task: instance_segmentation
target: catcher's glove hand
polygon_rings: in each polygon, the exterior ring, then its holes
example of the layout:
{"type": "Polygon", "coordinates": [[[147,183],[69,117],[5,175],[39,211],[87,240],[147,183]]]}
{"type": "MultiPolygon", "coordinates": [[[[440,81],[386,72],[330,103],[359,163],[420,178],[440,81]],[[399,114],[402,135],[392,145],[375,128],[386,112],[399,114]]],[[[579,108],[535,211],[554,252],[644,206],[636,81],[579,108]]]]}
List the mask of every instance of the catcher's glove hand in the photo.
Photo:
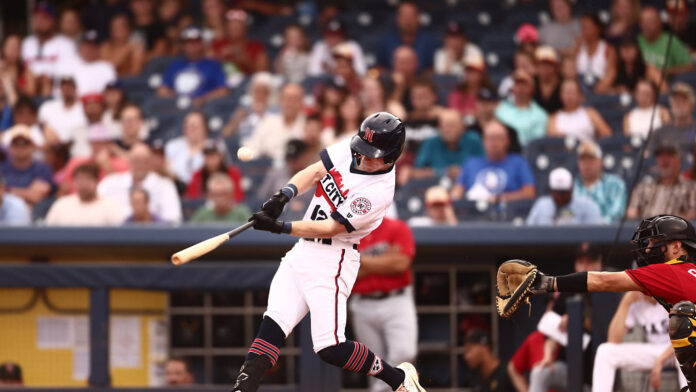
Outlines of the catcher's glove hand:
{"type": "Polygon", "coordinates": [[[497,292],[496,301],[497,312],[501,317],[508,318],[512,316],[519,308],[523,302],[529,303],[529,296],[535,294],[547,293],[553,291],[555,278],[551,276],[547,276],[540,272],[535,265],[523,260],[515,260],[505,261],[499,268],[497,274],[497,283],[496,288],[497,292]]]}

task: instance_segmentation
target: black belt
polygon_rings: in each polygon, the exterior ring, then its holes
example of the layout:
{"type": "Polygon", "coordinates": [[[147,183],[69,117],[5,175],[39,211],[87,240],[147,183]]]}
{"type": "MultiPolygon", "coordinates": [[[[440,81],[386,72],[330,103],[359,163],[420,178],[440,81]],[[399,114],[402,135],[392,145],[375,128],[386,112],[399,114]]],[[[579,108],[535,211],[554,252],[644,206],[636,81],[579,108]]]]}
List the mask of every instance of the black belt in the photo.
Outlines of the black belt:
{"type": "Polygon", "coordinates": [[[400,295],[405,293],[406,288],[401,288],[393,290],[386,292],[375,292],[362,294],[354,294],[364,299],[378,300],[385,299],[394,296],[400,295]]]}
{"type": "MultiPolygon", "coordinates": [[[[325,245],[332,245],[332,239],[330,238],[302,238],[306,241],[315,242],[325,245]]],[[[356,250],[358,249],[358,245],[356,244],[352,244],[352,248],[356,250]]]]}

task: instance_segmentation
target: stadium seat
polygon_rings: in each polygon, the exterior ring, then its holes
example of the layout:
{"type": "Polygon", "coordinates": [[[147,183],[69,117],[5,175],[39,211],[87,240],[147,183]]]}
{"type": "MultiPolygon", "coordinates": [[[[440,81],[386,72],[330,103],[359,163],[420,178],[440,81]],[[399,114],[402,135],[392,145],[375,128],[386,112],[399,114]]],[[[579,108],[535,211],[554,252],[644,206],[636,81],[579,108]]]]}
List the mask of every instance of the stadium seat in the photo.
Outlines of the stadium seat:
{"type": "Polygon", "coordinates": [[[509,221],[517,224],[522,223],[525,221],[535,201],[536,200],[517,200],[515,201],[507,202],[504,209],[499,212],[500,220],[509,221]]]}
{"type": "Polygon", "coordinates": [[[637,152],[640,148],[642,143],[642,139],[627,137],[623,135],[617,135],[607,138],[601,138],[597,141],[604,154],[611,153],[626,153],[637,152]]]}
{"type": "Polygon", "coordinates": [[[185,101],[178,98],[163,98],[156,96],[152,98],[145,101],[142,106],[142,109],[146,116],[156,116],[178,112],[187,108],[182,106],[185,101]]]}
{"type": "Polygon", "coordinates": [[[543,153],[567,153],[576,147],[572,145],[563,138],[557,138],[545,137],[533,140],[524,149],[528,161],[532,164],[532,160],[536,159],[536,157],[543,153]]]}
{"type": "Polygon", "coordinates": [[[486,202],[479,202],[467,200],[459,200],[452,203],[456,215],[459,221],[488,221],[492,220],[495,207],[486,202]]]}
{"type": "Polygon", "coordinates": [[[162,75],[167,68],[175,59],[174,57],[156,57],[146,63],[143,72],[140,74],[148,78],[153,75],[157,74],[162,75]]]}

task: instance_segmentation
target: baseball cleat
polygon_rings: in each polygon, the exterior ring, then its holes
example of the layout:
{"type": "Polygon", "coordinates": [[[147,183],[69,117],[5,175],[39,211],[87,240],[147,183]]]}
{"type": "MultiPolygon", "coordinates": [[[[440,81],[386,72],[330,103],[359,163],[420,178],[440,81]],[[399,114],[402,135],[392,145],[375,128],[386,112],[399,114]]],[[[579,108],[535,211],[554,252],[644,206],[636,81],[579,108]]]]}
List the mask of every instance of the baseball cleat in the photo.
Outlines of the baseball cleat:
{"type": "Polygon", "coordinates": [[[397,368],[402,370],[405,374],[405,378],[403,383],[397,390],[397,392],[427,392],[419,383],[419,376],[417,370],[411,363],[405,362],[397,366],[397,368]]]}

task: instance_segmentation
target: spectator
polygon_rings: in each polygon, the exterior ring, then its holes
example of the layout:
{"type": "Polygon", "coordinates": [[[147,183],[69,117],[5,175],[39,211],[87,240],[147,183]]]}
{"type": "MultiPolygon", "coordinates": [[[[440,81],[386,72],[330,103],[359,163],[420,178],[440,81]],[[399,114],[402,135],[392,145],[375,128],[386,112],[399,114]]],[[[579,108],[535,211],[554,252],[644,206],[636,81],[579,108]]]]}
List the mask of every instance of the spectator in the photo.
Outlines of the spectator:
{"type": "Polygon", "coordinates": [[[172,181],[154,172],[151,165],[152,152],[146,144],[135,144],[129,152],[129,159],[130,171],[123,173],[113,173],[103,178],[99,184],[97,191],[100,196],[110,198],[122,206],[126,206],[125,217],[132,214],[129,201],[131,187],[141,187],[150,194],[149,208],[150,212],[158,216],[163,220],[170,223],[177,223],[181,221],[181,206],[175,185],[172,181]]]}
{"type": "Polygon", "coordinates": [[[531,373],[535,367],[540,363],[544,356],[544,347],[546,339],[545,335],[537,330],[535,330],[525,338],[520,347],[515,351],[508,364],[508,374],[517,392],[525,392],[529,391],[529,384],[525,376],[526,373],[531,373]]]}
{"type": "Polygon", "coordinates": [[[316,112],[307,116],[304,128],[304,131],[302,140],[306,145],[309,154],[314,157],[318,157],[321,150],[328,146],[322,142],[323,128],[321,118],[316,112]]]}
{"type": "MultiPolygon", "coordinates": [[[[2,46],[2,54],[0,64],[0,80],[7,99],[13,104],[19,94],[33,97],[37,95],[38,89],[36,77],[22,57],[21,52],[21,38],[16,35],[9,35],[5,37],[2,46]]],[[[44,95],[50,95],[50,86],[48,86],[48,91],[44,95]]]]}
{"type": "Polygon", "coordinates": [[[8,386],[10,389],[14,386],[20,386],[24,385],[21,367],[17,364],[12,362],[6,362],[1,364],[0,365],[0,386],[8,386]]]}
{"type": "Polygon", "coordinates": [[[637,105],[623,116],[623,133],[625,136],[638,137],[642,140],[646,140],[648,133],[650,129],[659,129],[662,125],[670,122],[669,111],[661,105],[657,104],[657,111],[653,118],[653,112],[654,106],[659,96],[659,92],[657,86],[647,79],[641,79],[636,83],[634,94],[634,99],[637,105]]]}
{"type": "Polygon", "coordinates": [[[365,115],[361,100],[355,95],[348,95],[339,106],[339,110],[334,129],[325,129],[322,134],[322,144],[327,146],[348,139],[352,138],[360,127],[365,115]]]}
{"type": "Polygon", "coordinates": [[[461,24],[455,21],[448,21],[444,37],[443,46],[435,52],[434,63],[434,72],[437,74],[443,74],[457,76],[463,79],[466,77],[464,63],[467,58],[483,58],[483,53],[479,47],[469,41],[464,28],[461,24]]]}
{"type": "Polygon", "coordinates": [[[112,135],[117,135],[121,134],[120,114],[126,103],[126,99],[124,91],[119,80],[107,85],[103,94],[105,109],[102,120],[103,124],[108,128],[112,135]]]}
{"type": "Polygon", "coordinates": [[[485,126],[482,140],[485,153],[485,157],[471,157],[463,164],[458,178],[452,190],[452,199],[457,200],[465,196],[470,200],[484,200],[492,202],[501,201],[511,201],[523,199],[531,199],[535,197],[534,178],[530,166],[521,155],[508,153],[510,141],[505,126],[497,121],[491,121],[485,126]]]}
{"type": "Polygon", "coordinates": [[[562,166],[551,171],[549,177],[549,187],[552,195],[539,197],[534,204],[526,220],[526,225],[532,226],[547,225],[594,225],[602,223],[602,217],[598,206],[593,200],[580,194],[574,194],[573,189],[573,178],[571,173],[562,166]]]}
{"type": "MultiPolygon", "coordinates": [[[[186,198],[191,199],[197,199],[205,197],[205,186],[209,178],[216,173],[223,173],[228,175],[233,182],[234,188],[234,197],[235,201],[240,202],[244,201],[245,194],[241,185],[242,179],[242,173],[236,166],[227,163],[227,150],[223,141],[208,139],[203,146],[203,164],[201,168],[193,174],[186,191],[186,198]]],[[[285,185],[281,183],[281,187],[285,185]]]]}
{"type": "Polygon", "coordinates": [[[322,119],[322,123],[325,128],[334,127],[338,113],[338,107],[348,93],[347,89],[343,86],[338,85],[333,79],[326,83],[320,84],[318,89],[316,101],[317,100],[316,109],[322,119]]]}
{"type": "Polygon", "coordinates": [[[668,0],[666,6],[668,13],[668,22],[670,30],[685,44],[692,54],[696,51],[696,24],[689,21],[689,10],[686,1],[682,0],[668,0]]]}
{"type": "Polygon", "coordinates": [[[69,8],[64,10],[60,13],[59,24],[59,30],[61,35],[71,40],[75,45],[79,44],[80,38],[83,32],[83,27],[79,11],[75,9],[69,8]]]}
{"type": "Polygon", "coordinates": [[[651,144],[655,145],[663,142],[670,141],[686,148],[692,150],[695,145],[696,133],[696,120],[693,114],[696,102],[693,88],[688,83],[678,82],[672,85],[669,98],[672,122],[656,130],[651,138],[651,144]]]}
{"type": "Polygon", "coordinates": [[[103,125],[102,122],[105,108],[104,104],[103,95],[94,93],[81,96],[81,101],[84,114],[86,121],[83,126],[74,130],[73,135],[71,149],[71,156],[76,157],[86,157],[91,155],[91,149],[88,138],[90,127],[97,124],[103,125]]]}
{"type": "Polygon", "coordinates": [[[225,13],[225,34],[223,38],[217,38],[212,42],[211,49],[214,57],[222,63],[227,75],[242,73],[246,75],[251,75],[261,71],[267,71],[269,68],[269,59],[266,48],[262,42],[254,40],[248,39],[247,34],[247,26],[248,16],[245,11],[237,9],[231,9],[225,13]]]}
{"type": "Polygon", "coordinates": [[[222,130],[222,136],[229,137],[236,135],[243,145],[251,135],[256,127],[266,114],[275,112],[275,107],[277,100],[277,89],[273,80],[273,75],[267,72],[262,71],[254,74],[250,81],[247,94],[250,98],[250,103],[245,103],[244,100],[240,100],[240,106],[236,110],[222,130]]]}
{"type": "MultiPolygon", "coordinates": [[[[172,174],[165,156],[165,150],[166,142],[162,139],[158,138],[147,142],[149,147],[151,148],[152,155],[151,156],[151,171],[157,174],[170,180],[175,181],[175,176],[172,174]]],[[[174,184],[178,186],[183,184],[174,184]]],[[[180,191],[182,189],[176,188],[180,191]]]]}
{"type": "MultiPolygon", "coordinates": [[[[356,336],[365,346],[374,347],[375,354],[389,363],[411,362],[416,358],[418,346],[418,323],[412,283],[412,265],[415,254],[415,243],[412,232],[405,222],[385,217],[379,226],[360,241],[360,265],[357,279],[354,284],[350,301],[351,323],[356,336]]],[[[370,392],[387,392],[393,389],[375,379],[371,384],[370,392]]]]}
{"type": "Polygon", "coordinates": [[[576,67],[576,63],[574,57],[570,55],[566,55],[561,58],[561,75],[562,79],[577,79],[578,75],[576,67]]]}
{"type": "Polygon", "coordinates": [[[633,36],[622,40],[618,46],[617,72],[614,76],[611,88],[604,90],[601,88],[595,88],[595,93],[609,93],[613,92],[622,93],[633,92],[638,81],[646,77],[646,65],[640,52],[637,41],[633,36]]]}
{"type": "Polygon", "coordinates": [[[513,72],[505,77],[500,83],[498,89],[498,96],[506,98],[511,94],[514,83],[514,79],[513,75],[515,70],[523,70],[528,74],[534,76],[536,73],[536,66],[534,54],[527,51],[518,49],[514,54],[513,61],[513,72]]]}
{"type": "Polygon", "coordinates": [[[335,61],[334,67],[332,70],[334,81],[338,84],[345,87],[350,94],[359,94],[361,90],[361,78],[353,67],[353,57],[352,46],[346,43],[347,44],[340,44],[334,48],[333,53],[335,61]]]}
{"type": "MultiPolygon", "coordinates": [[[[471,123],[467,129],[476,132],[481,137],[483,133],[483,130],[488,123],[495,120],[495,111],[499,102],[499,98],[493,89],[484,88],[480,90],[476,105],[476,110],[473,118],[473,122],[471,122],[471,118],[466,118],[465,121],[471,123]]],[[[505,126],[510,142],[508,152],[513,153],[521,153],[521,148],[516,131],[509,126],[505,126]]]]}
{"type": "Polygon", "coordinates": [[[366,113],[374,113],[384,111],[391,113],[400,118],[406,118],[406,113],[404,107],[399,101],[389,98],[381,78],[369,75],[362,79],[360,96],[366,113]]]}
{"type": "Polygon", "coordinates": [[[330,73],[334,68],[335,64],[334,53],[334,49],[340,45],[347,48],[352,54],[351,61],[352,69],[359,75],[364,75],[367,69],[367,67],[360,44],[353,40],[347,38],[345,29],[342,23],[339,19],[332,19],[323,27],[323,37],[315,42],[312,48],[308,68],[308,74],[312,76],[322,75],[330,73]]]}
{"type": "Polygon", "coordinates": [[[203,148],[208,135],[207,123],[205,115],[199,111],[190,112],[184,117],[182,125],[182,135],[167,142],[165,146],[165,155],[173,173],[178,181],[184,184],[188,184],[191,180],[193,174],[203,166],[203,148]]]}
{"type": "Polygon", "coordinates": [[[673,75],[689,71],[693,68],[688,50],[678,37],[673,37],[669,53],[667,54],[667,44],[669,40],[669,34],[663,31],[662,24],[658,11],[653,7],[647,6],[642,9],[640,16],[640,27],[641,33],[638,38],[638,42],[643,57],[648,67],[647,71],[650,78],[654,80],[660,80],[659,76],[666,59],[667,69],[666,67],[666,75],[673,75]]]}
{"type": "Polygon", "coordinates": [[[611,86],[616,70],[617,55],[615,49],[602,38],[602,33],[603,25],[599,18],[595,13],[590,12],[585,14],[580,18],[581,33],[580,40],[575,52],[576,66],[576,70],[586,85],[591,86],[597,91],[605,91],[611,86]]]}
{"type": "Polygon", "coordinates": [[[168,66],[163,75],[163,85],[158,88],[157,94],[162,97],[187,96],[192,98],[194,106],[199,106],[206,102],[223,96],[228,93],[224,72],[218,61],[205,57],[205,48],[201,30],[194,25],[183,30],[180,37],[183,48],[183,54],[168,66]]]}
{"type": "Polygon", "coordinates": [[[26,125],[16,125],[5,132],[4,145],[8,152],[8,158],[0,166],[0,174],[3,175],[7,192],[24,200],[30,207],[39,202],[49,195],[53,186],[51,169],[48,165],[35,159],[34,157],[38,144],[35,136],[26,125]]]}
{"type": "Polygon", "coordinates": [[[75,80],[72,75],[67,75],[60,78],[60,96],[52,100],[44,102],[40,107],[38,113],[38,119],[40,123],[44,124],[54,130],[60,143],[68,143],[74,140],[78,131],[87,125],[87,121],[82,104],[78,98],[75,80]]]}
{"type": "Polygon", "coordinates": [[[133,33],[134,39],[144,45],[147,52],[147,59],[161,56],[165,54],[167,45],[164,25],[157,20],[154,10],[155,4],[155,0],[129,0],[129,10],[133,17],[133,33]]]}
{"type": "Polygon", "coordinates": [[[132,214],[123,222],[126,224],[153,224],[164,223],[160,217],[150,212],[149,207],[149,202],[150,198],[148,192],[138,186],[130,190],[130,203],[132,214]]]}
{"type": "Polygon", "coordinates": [[[640,0],[613,0],[610,11],[611,19],[605,33],[609,42],[616,44],[627,38],[634,37],[637,33],[641,7],[640,0]]]}
{"type": "Polygon", "coordinates": [[[99,182],[100,167],[93,163],[86,163],[76,167],[72,174],[76,193],[58,198],[51,207],[46,217],[46,224],[54,226],[66,226],[70,225],[83,226],[108,226],[121,224],[124,219],[121,207],[111,200],[97,195],[97,186],[99,182]]]}
{"type": "Polygon", "coordinates": [[[24,38],[22,42],[21,55],[22,59],[32,73],[37,76],[37,87],[43,96],[51,95],[52,87],[52,81],[58,70],[62,69],[64,63],[71,63],[77,55],[74,43],[68,38],[56,33],[56,10],[49,2],[41,1],[34,6],[32,13],[32,25],[34,34],[24,38]]]}
{"type": "Polygon", "coordinates": [[[495,114],[496,118],[506,125],[516,130],[521,145],[525,146],[531,141],[545,136],[548,119],[548,115],[537,103],[532,100],[534,89],[534,83],[531,75],[522,70],[516,70],[513,75],[514,81],[511,98],[501,102],[496,109],[495,114]]]}
{"type": "Polygon", "coordinates": [[[513,385],[506,371],[506,366],[502,364],[500,360],[493,352],[491,339],[489,333],[481,329],[471,328],[464,339],[463,358],[468,368],[476,372],[481,379],[473,385],[480,385],[481,391],[494,392],[515,392],[513,385]]]}
{"type": "Polygon", "coordinates": [[[491,88],[492,86],[486,73],[485,61],[482,56],[474,55],[472,57],[468,57],[464,60],[464,64],[466,72],[466,77],[465,81],[457,86],[448,96],[448,107],[456,109],[464,116],[470,115],[474,113],[476,106],[476,102],[479,91],[483,88],[491,88]]]}
{"type": "Polygon", "coordinates": [[[246,222],[253,213],[246,205],[236,203],[234,195],[234,185],[229,176],[225,173],[214,173],[206,182],[206,194],[211,206],[203,206],[196,211],[190,220],[196,223],[217,222],[240,223],[246,222]]]}
{"type": "Polygon", "coordinates": [[[417,64],[419,72],[427,69],[432,68],[435,50],[440,46],[434,37],[430,34],[419,29],[419,8],[415,1],[408,0],[400,2],[397,8],[396,21],[398,32],[388,33],[383,36],[377,54],[377,61],[379,65],[388,69],[392,69],[396,60],[395,52],[400,47],[405,45],[412,48],[417,55],[417,64]]]}
{"type": "Polygon", "coordinates": [[[142,71],[146,58],[145,47],[143,43],[132,39],[132,28],[130,20],[126,14],[118,14],[111,19],[110,26],[110,31],[108,40],[102,43],[100,47],[100,55],[102,59],[111,63],[115,69],[119,77],[138,75],[142,71]]]}
{"type": "Polygon", "coordinates": [[[223,21],[225,13],[225,5],[222,0],[202,0],[200,3],[203,19],[202,27],[204,38],[207,42],[223,37],[225,29],[224,23],[223,21]]]}
{"type": "Polygon", "coordinates": [[[307,70],[309,63],[309,56],[308,41],[303,29],[297,25],[290,25],[285,28],[284,35],[284,44],[280,51],[276,57],[274,67],[276,73],[282,75],[291,83],[301,83],[307,74],[307,70]]]}
{"type": "Polygon", "coordinates": [[[52,182],[59,185],[59,188],[56,194],[61,195],[60,185],[69,177],[66,171],[67,164],[70,160],[70,148],[69,144],[61,144],[57,143],[55,144],[51,144],[46,146],[43,151],[44,155],[43,161],[49,165],[53,174],[52,178],[52,182]]]}
{"type": "Polygon", "coordinates": [[[7,192],[6,186],[2,172],[0,170],[0,225],[27,225],[31,223],[31,214],[25,202],[19,197],[7,192]]]}
{"type": "MultiPolygon", "coordinates": [[[[665,361],[661,360],[662,354],[666,352],[673,368],[676,364],[669,338],[668,326],[664,318],[664,308],[653,299],[639,292],[628,292],[623,297],[609,325],[607,342],[600,344],[596,353],[593,371],[593,392],[609,392],[613,391],[614,379],[616,370],[645,371],[652,370],[651,382],[656,390],[659,390],[659,378],[665,361]],[[631,329],[638,326],[643,328],[647,342],[623,342],[625,334],[631,329]],[[654,378],[655,372],[658,377],[654,378]]],[[[686,381],[678,368],[680,387],[686,386],[686,381]]]]}
{"type": "Polygon", "coordinates": [[[533,54],[539,44],[539,32],[537,28],[533,25],[528,23],[524,23],[519,26],[514,35],[514,39],[518,44],[517,51],[526,52],[530,54],[533,54]]]}
{"type": "Polygon", "coordinates": [[[447,109],[440,112],[438,125],[439,135],[425,140],[420,147],[416,159],[412,173],[412,177],[419,178],[437,176],[448,176],[454,180],[458,177],[461,166],[472,156],[482,156],[484,152],[480,136],[474,131],[465,131],[460,115],[455,110],[447,109]]]}
{"type": "Polygon", "coordinates": [[[544,24],[539,28],[539,37],[542,44],[549,45],[559,52],[564,53],[570,53],[576,40],[581,34],[580,24],[577,19],[573,18],[571,4],[569,0],[549,0],[549,6],[552,18],[552,21],[544,24]]]}
{"type": "Polygon", "coordinates": [[[627,197],[625,183],[619,176],[602,172],[602,152],[599,146],[593,141],[587,140],[582,142],[578,148],[578,160],[579,176],[575,179],[573,189],[574,196],[582,196],[590,198],[596,203],[600,210],[601,216],[605,223],[611,223],[616,222],[622,218],[626,207],[626,199],[627,197]]]}
{"type": "MultiPolygon", "coordinates": [[[[20,96],[13,107],[13,119],[15,125],[24,125],[29,127],[37,147],[41,148],[44,146],[46,138],[47,139],[52,142],[56,141],[58,137],[57,136],[56,131],[47,126],[42,127],[38,121],[38,109],[33,99],[25,96],[20,96]]],[[[3,134],[3,140],[5,144],[9,143],[9,135],[6,130],[3,134]]]]}
{"type": "Polygon", "coordinates": [[[302,112],[304,93],[302,86],[290,83],[284,86],[281,92],[280,100],[281,114],[271,114],[264,116],[245,145],[253,150],[256,157],[269,157],[280,163],[285,155],[285,148],[287,141],[293,138],[302,138],[305,117],[302,112]]]}
{"type": "Polygon", "coordinates": [[[670,141],[665,140],[656,146],[652,154],[656,157],[655,178],[648,177],[635,187],[630,200],[626,214],[627,219],[641,219],[660,214],[672,214],[681,216],[690,219],[696,218],[696,187],[691,180],[684,179],[680,174],[681,160],[679,148],[674,140],[670,141]]]}
{"type": "Polygon", "coordinates": [[[450,196],[444,187],[438,185],[432,186],[426,190],[424,200],[425,202],[426,216],[412,217],[409,221],[409,225],[413,227],[453,226],[458,224],[456,215],[452,206],[450,196]]]}
{"type": "Polygon", "coordinates": [[[557,112],[551,115],[548,122],[548,127],[547,136],[552,137],[569,137],[579,140],[584,140],[593,139],[597,137],[608,137],[612,135],[612,130],[596,109],[588,106],[583,106],[584,96],[580,85],[577,79],[565,79],[561,85],[561,94],[562,108],[557,112]]]}
{"type": "Polygon", "coordinates": [[[190,368],[189,361],[181,357],[170,357],[165,364],[165,384],[168,386],[179,386],[194,385],[194,378],[190,368]]]}
{"type": "Polygon", "coordinates": [[[100,59],[99,48],[99,38],[95,30],[89,30],[84,33],[79,48],[79,57],[75,58],[73,62],[66,62],[61,70],[60,75],[72,75],[76,82],[78,94],[81,96],[94,93],[101,94],[109,83],[115,82],[117,77],[116,72],[112,64],[107,61],[100,59]]]}
{"type": "Polygon", "coordinates": [[[392,88],[391,99],[400,102],[404,107],[408,111],[412,110],[412,104],[408,93],[412,84],[417,80],[418,74],[418,58],[415,50],[409,46],[403,45],[394,50],[393,69],[391,75],[392,88]]]}
{"type": "Polygon", "coordinates": [[[536,71],[534,101],[538,103],[547,113],[552,114],[556,112],[562,108],[562,102],[560,96],[561,77],[558,57],[556,52],[551,46],[540,46],[535,50],[536,71]]]}

